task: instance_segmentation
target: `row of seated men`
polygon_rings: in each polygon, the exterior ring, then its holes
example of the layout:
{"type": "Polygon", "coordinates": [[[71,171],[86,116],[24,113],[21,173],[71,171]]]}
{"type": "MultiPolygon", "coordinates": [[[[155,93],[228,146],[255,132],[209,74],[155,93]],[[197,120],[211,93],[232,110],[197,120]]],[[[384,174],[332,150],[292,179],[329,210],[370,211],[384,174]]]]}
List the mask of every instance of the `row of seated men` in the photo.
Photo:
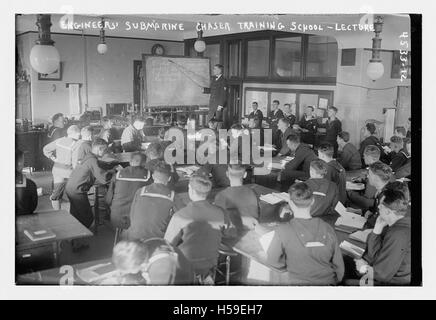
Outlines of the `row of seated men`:
{"type": "MultiPolygon", "coordinates": [[[[258,199],[252,190],[243,186],[246,168],[239,165],[229,166],[225,172],[229,183],[228,188],[218,194],[213,203],[206,200],[213,186],[208,174],[198,172],[189,183],[189,197],[191,201],[186,207],[178,206],[176,196],[170,182],[174,171],[162,158],[162,151],[157,151],[158,159],[147,170],[142,154],[133,155],[130,168],[106,170],[99,165],[99,161],[107,152],[107,142],[96,138],[91,145],[91,150],[72,170],[65,187],[71,206],[71,214],[87,227],[91,227],[94,218],[88,199],[87,191],[96,182],[103,184],[111,183],[112,192],[108,192],[107,201],[111,208],[111,218],[115,227],[121,229],[121,238],[134,241],[157,237],[165,239],[175,249],[180,250],[191,266],[195,275],[206,280],[215,265],[222,236],[232,236],[232,227],[243,226],[251,228],[255,225],[258,217],[258,199]]],[[[410,201],[406,184],[399,182],[390,182],[393,178],[392,168],[377,159],[379,149],[368,145],[364,154],[365,163],[369,166],[367,177],[367,189],[372,188],[376,190],[374,194],[365,193],[359,196],[367,200],[361,208],[367,210],[365,214],[374,225],[374,237],[377,241],[377,246],[366,249],[370,255],[367,259],[358,262],[360,272],[374,267],[375,279],[381,283],[402,284],[410,282],[410,241],[408,207],[410,201]],[[391,238],[385,238],[389,229],[391,238]],[[384,240],[393,240],[384,246],[384,240]]],[[[291,284],[336,284],[342,280],[343,269],[332,231],[326,227],[311,230],[308,225],[321,223],[315,217],[330,214],[338,199],[344,199],[337,181],[328,173],[333,152],[331,145],[327,144],[318,150],[319,159],[313,155],[308,163],[308,179],[303,183],[292,183],[290,190],[291,201],[289,206],[295,218],[299,217],[305,221],[293,227],[298,232],[305,228],[317,239],[333,239],[333,244],[326,245],[327,254],[320,255],[330,262],[320,261],[316,264],[311,253],[291,246],[286,247],[287,239],[276,239],[272,242],[283,241],[279,262],[272,259],[271,264],[284,264],[288,270],[291,284]],[[302,264],[292,264],[294,254],[300,254],[299,260],[302,264]],[[321,233],[330,231],[329,237],[321,233]]],[[[17,213],[21,213],[22,204],[36,201],[31,180],[26,180],[20,172],[18,164],[16,191],[17,213]]],[[[296,154],[300,145],[298,135],[292,134],[287,139],[289,149],[296,154]]],[[[349,192],[345,201],[354,200],[354,192],[349,192]]],[[[159,149],[160,143],[149,145],[150,150],[159,149]]],[[[278,253],[271,251],[271,257],[277,257],[278,253]]],[[[301,220],[293,219],[290,226],[301,220]]],[[[306,148],[307,153],[312,152],[310,148],[306,148]]],[[[298,176],[299,181],[305,177],[298,176]]],[[[71,132],[76,129],[69,127],[71,132]]]]}

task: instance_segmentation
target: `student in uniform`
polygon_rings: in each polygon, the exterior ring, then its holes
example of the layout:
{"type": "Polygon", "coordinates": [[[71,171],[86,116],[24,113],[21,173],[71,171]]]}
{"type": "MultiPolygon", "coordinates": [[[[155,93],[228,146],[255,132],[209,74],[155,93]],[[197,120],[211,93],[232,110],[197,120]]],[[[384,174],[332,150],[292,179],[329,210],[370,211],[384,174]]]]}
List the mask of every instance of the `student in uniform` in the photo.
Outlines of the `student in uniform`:
{"type": "Polygon", "coordinates": [[[333,213],[336,205],[339,199],[339,194],[337,185],[331,181],[330,181],[325,178],[327,174],[328,170],[327,164],[322,160],[313,160],[310,165],[310,179],[307,180],[306,183],[313,192],[313,196],[315,200],[311,208],[311,213],[312,217],[322,216],[333,213]]]}
{"type": "Polygon", "coordinates": [[[334,150],[333,157],[336,158],[338,149],[337,138],[338,134],[342,131],[342,125],[340,120],[336,117],[338,110],[337,108],[333,106],[329,106],[328,109],[328,118],[326,122],[327,123],[318,124],[318,126],[322,128],[326,128],[326,134],[324,138],[324,142],[329,143],[333,146],[334,150]]]}
{"type": "Polygon", "coordinates": [[[395,171],[395,178],[397,179],[406,178],[410,178],[411,174],[411,139],[409,138],[405,138],[404,141],[408,157],[408,158],[405,164],[404,164],[399,168],[395,171]]]}
{"type": "Polygon", "coordinates": [[[407,133],[405,127],[401,126],[396,126],[398,127],[395,127],[394,131],[394,135],[397,136],[401,137],[402,139],[406,138],[407,133]]]}
{"type": "Polygon", "coordinates": [[[407,206],[407,202],[402,192],[393,190],[385,190],[380,195],[379,214],[373,230],[369,235],[367,241],[367,247],[363,259],[356,260],[356,268],[362,275],[367,273],[371,268],[375,285],[406,285],[410,284],[411,278],[411,224],[410,217],[406,217],[407,206]]]}
{"type": "Polygon", "coordinates": [[[367,123],[365,128],[364,139],[360,144],[360,148],[359,151],[361,155],[362,159],[365,148],[369,145],[373,145],[377,146],[380,150],[380,160],[382,161],[386,161],[386,155],[382,146],[379,140],[376,135],[376,127],[374,123],[367,123]]]}
{"type": "Polygon", "coordinates": [[[318,157],[326,162],[328,171],[325,178],[333,182],[337,185],[339,194],[339,200],[344,204],[347,198],[346,189],[346,174],[345,170],[337,160],[333,159],[334,149],[332,145],[328,143],[322,143],[318,149],[318,157]]]}
{"type": "Polygon", "coordinates": [[[246,167],[240,164],[230,164],[228,166],[227,175],[231,185],[218,193],[215,197],[214,204],[226,210],[229,215],[230,220],[237,230],[242,230],[243,226],[244,226],[250,229],[254,228],[258,221],[260,212],[258,199],[256,193],[250,188],[243,185],[244,178],[247,176],[246,167]]]}
{"type": "Polygon", "coordinates": [[[311,207],[315,201],[311,190],[305,182],[293,184],[289,191],[290,197],[289,205],[293,213],[293,218],[290,222],[280,225],[276,230],[268,250],[267,249],[268,260],[274,266],[281,267],[285,266],[287,270],[287,279],[282,282],[282,284],[294,285],[335,285],[342,281],[344,273],[344,263],[338,240],[332,227],[319,218],[315,218],[311,216],[311,207]]]}
{"type": "Polygon", "coordinates": [[[86,228],[90,228],[94,220],[93,212],[88,199],[88,190],[96,183],[104,185],[109,182],[109,171],[106,171],[100,168],[98,164],[98,158],[102,156],[107,150],[107,142],[98,138],[92,143],[92,152],[86,156],[77,166],[73,171],[70,178],[67,183],[65,188],[70,204],[70,213],[83,224],[86,228]]]}
{"type": "Polygon", "coordinates": [[[271,107],[271,111],[268,114],[268,120],[270,127],[272,131],[272,141],[274,145],[278,145],[280,142],[280,135],[278,131],[278,120],[284,117],[282,110],[279,107],[280,102],[278,100],[274,100],[271,107]]]}
{"type": "Polygon", "coordinates": [[[179,248],[193,265],[195,273],[203,279],[207,278],[213,270],[217,263],[218,254],[218,250],[223,234],[223,230],[227,228],[228,223],[224,209],[210,203],[207,199],[212,187],[211,181],[202,175],[193,175],[190,180],[188,190],[189,197],[191,201],[187,206],[176,212],[171,219],[165,234],[165,239],[172,245],[179,248]]]}
{"type": "Polygon", "coordinates": [[[145,162],[145,156],[139,152],[132,155],[129,166],[117,172],[117,174],[112,177],[105,199],[107,204],[110,208],[110,213],[111,223],[114,228],[123,229],[127,229],[130,225],[130,210],[133,199],[137,190],[151,183],[151,173],[146,169],[143,166],[145,162]]]}
{"type": "Polygon", "coordinates": [[[295,179],[306,180],[310,175],[310,165],[311,161],[317,159],[317,157],[311,148],[306,144],[300,142],[300,135],[296,133],[291,133],[287,138],[287,145],[291,152],[294,157],[292,160],[286,163],[284,168],[281,173],[281,185],[282,190],[286,190],[294,183],[295,179]]]}
{"type": "Polygon", "coordinates": [[[77,165],[79,163],[84,159],[86,155],[91,153],[92,145],[92,141],[94,136],[94,132],[92,127],[91,126],[87,126],[81,129],[81,138],[76,144],[74,148],[73,155],[73,167],[74,169],[77,165]]]}
{"type": "Polygon", "coordinates": [[[315,135],[317,131],[318,124],[316,116],[314,114],[314,110],[313,106],[307,106],[304,114],[301,118],[298,124],[294,125],[293,127],[301,132],[301,141],[308,144],[314,145],[315,143],[315,135]]]}
{"type": "Polygon", "coordinates": [[[194,274],[191,266],[181,251],[171,245],[163,239],[157,238],[153,238],[146,241],[121,241],[113,248],[112,261],[119,274],[118,284],[131,285],[137,284],[158,285],[185,285],[194,283],[194,274]]]}
{"type": "Polygon", "coordinates": [[[20,150],[16,148],[15,155],[15,159],[16,163],[15,166],[15,212],[16,216],[20,215],[24,215],[33,214],[38,204],[38,200],[37,189],[36,184],[32,180],[25,177],[22,172],[24,165],[24,153],[20,150]]]}
{"type": "Polygon", "coordinates": [[[133,117],[130,125],[124,129],[121,138],[121,144],[124,151],[127,152],[141,151],[142,149],[143,135],[143,131],[145,123],[145,119],[142,116],[138,115],[133,117]]]}
{"type": "Polygon", "coordinates": [[[338,161],[346,171],[350,171],[357,170],[362,168],[362,161],[361,156],[359,152],[355,146],[349,141],[350,137],[349,133],[345,131],[341,131],[338,135],[337,141],[339,153],[338,157],[338,161]]]}
{"type": "Polygon", "coordinates": [[[255,100],[252,104],[252,112],[249,114],[248,118],[253,120],[254,122],[252,129],[261,129],[262,127],[263,115],[262,111],[258,109],[258,104],[255,100]]]}
{"type": "Polygon", "coordinates": [[[52,116],[52,125],[49,129],[47,134],[48,142],[49,143],[66,136],[65,123],[65,119],[63,114],[62,113],[58,113],[52,116]]]}
{"type": "Polygon", "coordinates": [[[289,155],[291,150],[289,148],[287,144],[287,139],[289,135],[295,132],[292,128],[288,118],[280,118],[278,121],[278,129],[280,132],[280,137],[279,144],[275,146],[279,147],[279,151],[277,155],[278,157],[283,156],[289,155]]]}
{"type": "Polygon", "coordinates": [[[398,136],[392,136],[390,139],[390,149],[392,150],[390,154],[389,155],[390,160],[390,164],[389,164],[393,171],[395,172],[401,167],[406,164],[409,158],[407,151],[404,147],[404,143],[403,138],[402,138],[398,136]]]}
{"type": "Polygon", "coordinates": [[[55,162],[52,169],[54,188],[50,198],[54,210],[60,210],[60,203],[64,192],[67,179],[70,177],[73,169],[73,151],[77,142],[80,138],[80,130],[78,126],[72,124],[67,131],[67,137],[60,138],[44,146],[43,151],[45,156],[55,162]]]}
{"type": "MultiPolygon", "coordinates": [[[[365,211],[374,206],[374,200],[376,192],[376,188],[368,183],[368,169],[363,173],[354,179],[355,182],[365,183],[365,189],[363,193],[358,191],[354,191],[352,190],[347,192],[350,203],[353,207],[361,208],[364,212],[365,211]]],[[[368,145],[364,152],[364,163],[366,167],[367,167],[374,163],[379,161],[380,157],[380,150],[377,146],[373,145],[368,145]]]]}
{"type": "Polygon", "coordinates": [[[174,202],[175,192],[168,187],[168,183],[170,178],[171,170],[170,166],[163,161],[159,161],[155,166],[152,174],[153,178],[153,183],[145,186],[137,190],[134,196],[130,209],[130,227],[123,233],[122,237],[131,240],[149,239],[156,237],[162,238],[165,234],[169,222],[174,211],[174,202]]]}
{"type": "MultiPolygon", "coordinates": [[[[144,166],[145,169],[152,173],[154,170],[154,166],[164,160],[164,153],[165,149],[161,142],[153,142],[147,147],[146,154],[146,162],[144,166]]],[[[171,171],[170,180],[168,184],[172,189],[179,179],[179,176],[173,165],[170,165],[171,171]]]]}

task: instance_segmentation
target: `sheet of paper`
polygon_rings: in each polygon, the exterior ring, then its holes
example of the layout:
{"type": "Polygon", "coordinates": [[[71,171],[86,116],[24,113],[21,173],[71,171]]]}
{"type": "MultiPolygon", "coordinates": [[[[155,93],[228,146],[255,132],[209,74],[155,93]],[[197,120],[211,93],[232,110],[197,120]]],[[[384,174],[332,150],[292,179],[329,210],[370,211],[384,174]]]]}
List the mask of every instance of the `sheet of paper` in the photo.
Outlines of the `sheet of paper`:
{"type": "Polygon", "coordinates": [[[247,280],[254,280],[258,281],[269,282],[270,278],[270,269],[254,260],[250,260],[249,269],[247,276],[247,280]]]}
{"type": "Polygon", "coordinates": [[[270,204],[276,204],[282,201],[283,200],[277,197],[272,194],[265,194],[267,195],[262,195],[258,198],[261,200],[270,204]]]}
{"type": "Polygon", "coordinates": [[[346,181],[346,189],[349,190],[355,190],[359,191],[365,189],[365,185],[362,183],[357,183],[349,181],[346,181]]]}
{"type": "Polygon", "coordinates": [[[263,235],[259,238],[260,243],[264,251],[267,252],[270,246],[275,233],[275,231],[271,231],[263,235]]]}
{"type": "Polygon", "coordinates": [[[366,219],[363,217],[356,218],[351,216],[343,216],[338,218],[335,224],[336,225],[340,226],[341,225],[359,229],[362,229],[366,222],[366,219]]]}
{"type": "Polygon", "coordinates": [[[341,203],[343,202],[338,201],[337,205],[335,207],[336,212],[342,216],[346,215],[347,212],[345,206],[341,203]]]}

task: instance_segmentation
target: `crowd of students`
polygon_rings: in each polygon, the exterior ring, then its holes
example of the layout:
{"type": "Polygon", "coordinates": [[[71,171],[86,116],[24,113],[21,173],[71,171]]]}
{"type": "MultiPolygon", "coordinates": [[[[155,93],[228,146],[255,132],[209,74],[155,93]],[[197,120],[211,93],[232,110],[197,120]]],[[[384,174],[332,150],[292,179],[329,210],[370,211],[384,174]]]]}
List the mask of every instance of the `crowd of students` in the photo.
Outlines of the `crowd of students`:
{"type": "MultiPolygon", "coordinates": [[[[81,129],[75,125],[68,126],[65,136],[61,136],[44,146],[44,155],[52,160],[54,189],[50,197],[54,208],[60,209],[60,201],[65,191],[70,203],[70,213],[89,229],[95,221],[88,197],[89,190],[95,183],[108,186],[105,199],[110,213],[110,220],[117,234],[113,254],[113,262],[122,275],[122,283],[140,281],[152,284],[179,284],[210,283],[217,265],[219,249],[224,239],[236,237],[242,229],[255,229],[261,215],[258,196],[244,184],[247,179],[248,167],[241,164],[206,164],[189,179],[188,203],[174,190],[179,176],[174,167],[164,161],[165,149],[169,143],[162,132],[159,140],[143,147],[145,119],[137,115],[121,135],[121,145],[124,151],[134,151],[129,167],[109,166],[100,160],[111,157],[113,141],[110,122],[106,118],[104,128],[97,136],[89,125],[81,129]],[[211,190],[217,187],[224,188],[210,200],[211,190]]],[[[297,125],[296,120],[280,110],[278,101],[274,101],[272,111],[266,119],[273,130],[274,143],[277,151],[275,157],[292,156],[277,177],[281,190],[289,193],[290,199],[287,207],[293,218],[277,228],[267,254],[270,264],[287,268],[287,278],[282,284],[305,285],[332,285],[343,283],[344,263],[334,229],[321,218],[334,214],[335,205],[340,201],[347,206],[361,209],[373,231],[368,238],[367,246],[364,257],[356,261],[356,277],[372,270],[377,284],[409,284],[411,275],[410,246],[410,195],[405,177],[410,178],[411,141],[403,127],[397,127],[388,147],[384,146],[375,135],[374,124],[366,124],[367,133],[358,150],[350,141],[350,134],[342,130],[335,106],[328,109],[328,120],[320,124],[313,115],[313,107],[306,107],[306,113],[297,125]],[[361,191],[346,190],[346,171],[360,170],[360,174],[352,181],[365,183],[365,189],[361,191]],[[320,144],[315,145],[314,131],[317,126],[325,127],[328,133],[320,144]]],[[[30,214],[36,209],[36,185],[22,174],[23,153],[16,151],[16,214],[30,214]]],[[[248,129],[259,128],[264,118],[256,103],[250,116],[253,121],[248,129]]],[[[179,117],[176,128],[184,132],[189,118],[179,117]]],[[[242,125],[236,124],[231,128],[237,133],[245,130],[242,125]]],[[[79,244],[77,250],[87,246],[79,244]]]]}

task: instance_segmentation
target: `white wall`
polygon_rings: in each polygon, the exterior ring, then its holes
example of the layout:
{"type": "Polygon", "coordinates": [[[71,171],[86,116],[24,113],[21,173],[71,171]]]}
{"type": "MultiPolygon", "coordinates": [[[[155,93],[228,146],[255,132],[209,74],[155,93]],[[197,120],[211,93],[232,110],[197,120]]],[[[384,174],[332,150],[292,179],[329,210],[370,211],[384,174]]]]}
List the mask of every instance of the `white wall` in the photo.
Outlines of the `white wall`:
{"type": "Polygon", "coordinates": [[[156,43],[162,43],[168,55],[184,55],[184,44],[180,42],[158,41],[117,38],[107,38],[108,52],[104,55],[99,55],[96,49],[98,42],[98,37],[84,37],[73,35],[52,34],[52,38],[55,42],[55,46],[59,51],[64,67],[61,81],[44,81],[38,80],[38,74],[30,67],[29,58],[30,51],[38,35],[34,33],[28,33],[17,37],[17,44],[31,75],[32,109],[34,123],[47,122],[48,118],[58,112],[69,114],[69,93],[65,83],[83,83],[80,91],[82,112],[84,111],[86,99],[85,90],[85,73],[84,65],[87,64],[88,87],[88,97],[89,107],[102,107],[104,112],[106,103],[133,103],[133,60],[141,60],[142,53],[150,53],[152,46],[156,43]],[[85,43],[87,53],[85,56],[85,43]]]}

